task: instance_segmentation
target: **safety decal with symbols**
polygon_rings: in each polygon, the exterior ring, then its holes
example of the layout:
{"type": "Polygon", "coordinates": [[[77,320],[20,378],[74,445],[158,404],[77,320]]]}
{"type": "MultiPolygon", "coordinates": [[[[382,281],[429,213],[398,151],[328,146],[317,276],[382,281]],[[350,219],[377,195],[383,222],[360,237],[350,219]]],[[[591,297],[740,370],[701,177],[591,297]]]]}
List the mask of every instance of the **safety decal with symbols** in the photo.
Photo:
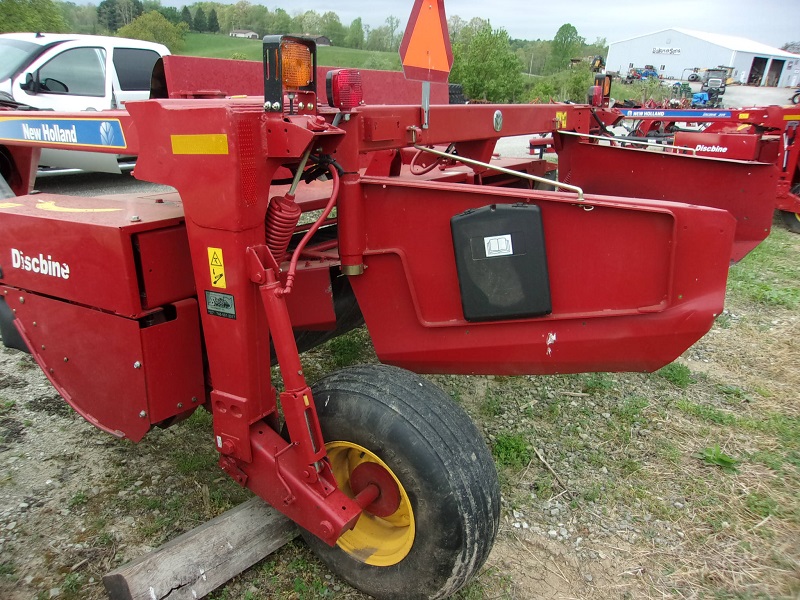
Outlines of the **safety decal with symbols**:
{"type": "Polygon", "coordinates": [[[208,260],[210,272],[211,283],[212,287],[219,288],[226,288],[225,269],[222,249],[216,248],[208,247],[208,260]]]}

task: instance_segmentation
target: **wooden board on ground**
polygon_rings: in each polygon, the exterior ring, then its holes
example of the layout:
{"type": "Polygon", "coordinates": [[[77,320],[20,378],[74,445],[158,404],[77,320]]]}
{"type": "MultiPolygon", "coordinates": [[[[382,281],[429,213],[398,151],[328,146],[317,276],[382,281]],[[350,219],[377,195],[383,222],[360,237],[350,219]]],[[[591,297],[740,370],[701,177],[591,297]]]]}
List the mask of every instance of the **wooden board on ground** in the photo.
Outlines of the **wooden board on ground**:
{"type": "Polygon", "coordinates": [[[248,568],[298,535],[296,525],[256,496],[208,522],[172,540],[163,546],[105,575],[102,580],[112,600],[160,600],[168,596],[170,600],[196,599],[204,596],[248,568]]]}

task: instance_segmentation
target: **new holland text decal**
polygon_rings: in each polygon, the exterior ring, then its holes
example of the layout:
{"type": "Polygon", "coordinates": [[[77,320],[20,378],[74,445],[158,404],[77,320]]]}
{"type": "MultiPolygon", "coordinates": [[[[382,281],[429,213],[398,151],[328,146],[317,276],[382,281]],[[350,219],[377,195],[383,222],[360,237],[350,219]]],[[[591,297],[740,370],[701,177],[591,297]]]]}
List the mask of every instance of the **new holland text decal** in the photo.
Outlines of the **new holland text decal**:
{"type": "Polygon", "coordinates": [[[659,109],[623,109],[620,111],[625,118],[656,118],[677,119],[681,118],[690,119],[706,118],[719,119],[730,119],[732,115],[731,111],[721,110],[699,110],[659,109]]]}
{"type": "Polygon", "coordinates": [[[19,141],[53,143],[75,146],[103,147],[123,149],[127,146],[120,121],[116,119],[92,118],[79,119],[49,118],[8,117],[0,116],[0,141],[19,141]]]}

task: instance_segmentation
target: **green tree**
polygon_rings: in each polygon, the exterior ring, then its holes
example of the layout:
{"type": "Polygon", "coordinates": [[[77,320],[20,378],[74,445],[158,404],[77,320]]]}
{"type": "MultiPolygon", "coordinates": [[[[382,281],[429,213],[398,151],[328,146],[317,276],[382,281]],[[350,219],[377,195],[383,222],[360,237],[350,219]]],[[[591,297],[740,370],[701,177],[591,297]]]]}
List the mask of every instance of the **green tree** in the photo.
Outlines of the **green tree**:
{"type": "Polygon", "coordinates": [[[207,27],[209,32],[214,33],[219,33],[220,27],[217,15],[216,10],[212,8],[209,13],[207,27]]]}
{"type": "Polygon", "coordinates": [[[534,75],[544,75],[551,53],[551,41],[543,40],[528,41],[522,40],[515,52],[523,64],[525,72],[534,75]]]}
{"type": "Polygon", "coordinates": [[[292,33],[293,20],[289,14],[285,10],[278,8],[272,12],[272,31],[268,31],[269,34],[283,34],[292,33]]]}
{"type": "Polygon", "coordinates": [[[250,5],[244,12],[243,29],[248,29],[256,32],[261,36],[265,35],[271,25],[272,17],[267,7],[263,5],[250,5]]]}
{"type": "Polygon", "coordinates": [[[68,26],[57,5],[50,0],[0,0],[0,33],[13,32],[49,32],[54,33],[67,31],[68,26]]]}
{"type": "Polygon", "coordinates": [[[375,28],[368,31],[364,48],[372,51],[389,51],[391,48],[392,34],[388,26],[383,26],[375,28]]]}
{"type": "Polygon", "coordinates": [[[181,14],[180,18],[181,22],[185,23],[188,29],[190,29],[193,23],[192,16],[188,6],[183,6],[181,10],[181,14]]]}
{"type": "Polygon", "coordinates": [[[344,46],[345,44],[346,30],[342,24],[338,15],[334,12],[328,11],[323,14],[320,20],[320,28],[319,33],[330,39],[332,44],[339,46],[344,46]]]}
{"type": "Polygon", "coordinates": [[[459,38],[462,31],[466,25],[466,21],[464,21],[459,15],[454,15],[447,19],[448,28],[451,44],[455,43],[459,38]]]}
{"type": "Polygon", "coordinates": [[[350,26],[349,26],[345,40],[345,45],[348,47],[358,49],[364,49],[365,34],[361,18],[359,17],[351,22],[350,26]]]}
{"type": "Polygon", "coordinates": [[[575,57],[579,52],[585,43],[585,39],[578,35],[577,29],[573,25],[566,23],[559,28],[552,42],[552,50],[550,71],[555,72],[567,68],[570,63],[570,59],[575,57]]]}
{"type": "Polygon", "coordinates": [[[477,33],[490,26],[489,21],[478,17],[475,17],[461,27],[457,37],[453,39],[453,43],[461,43],[465,45],[469,44],[471,40],[477,33]]]}
{"type": "Polygon", "coordinates": [[[157,11],[164,16],[168,21],[174,25],[176,25],[181,22],[181,15],[178,11],[176,7],[167,6],[161,8],[157,11]]]}
{"type": "Polygon", "coordinates": [[[141,0],[116,0],[117,21],[118,27],[124,26],[132,23],[132,21],[143,13],[143,6],[141,0]]]}
{"type": "Polygon", "coordinates": [[[203,7],[198,7],[195,12],[193,20],[193,29],[198,32],[203,32],[207,30],[208,26],[205,13],[202,8],[203,7]]]}
{"type": "Polygon", "coordinates": [[[67,31],[83,34],[96,34],[98,30],[97,7],[89,4],[80,6],[72,2],[59,2],[58,6],[67,25],[67,31]]]}
{"type": "Polygon", "coordinates": [[[605,37],[597,37],[592,44],[586,44],[583,49],[582,55],[587,56],[601,55],[605,60],[608,52],[608,44],[605,37]]]}
{"type": "Polygon", "coordinates": [[[462,84],[466,95],[470,98],[487,100],[493,102],[512,102],[519,99],[524,87],[521,62],[511,50],[507,32],[503,29],[493,29],[488,22],[471,35],[468,43],[458,42],[453,46],[454,62],[449,81],[462,84]]]}
{"type": "Polygon", "coordinates": [[[402,37],[402,32],[398,32],[400,22],[398,18],[394,16],[388,16],[385,22],[385,25],[389,33],[389,49],[396,52],[399,48],[402,37]]]}
{"type": "Polygon", "coordinates": [[[151,11],[135,19],[132,23],[121,28],[116,32],[119,36],[161,43],[167,46],[171,52],[175,52],[183,48],[185,35],[189,27],[183,22],[173,26],[159,11],[151,11]]]}
{"type": "Polygon", "coordinates": [[[102,0],[97,8],[98,23],[101,28],[111,33],[115,32],[120,26],[117,8],[117,0],[102,0]]]}

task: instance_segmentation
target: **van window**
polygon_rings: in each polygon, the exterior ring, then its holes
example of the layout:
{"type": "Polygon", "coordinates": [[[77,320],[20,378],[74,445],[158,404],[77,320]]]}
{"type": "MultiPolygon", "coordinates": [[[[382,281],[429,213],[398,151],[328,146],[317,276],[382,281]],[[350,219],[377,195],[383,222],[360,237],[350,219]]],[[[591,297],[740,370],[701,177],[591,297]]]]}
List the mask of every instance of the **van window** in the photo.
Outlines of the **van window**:
{"type": "Polygon", "coordinates": [[[39,69],[39,81],[45,87],[44,92],[83,96],[96,96],[101,97],[105,95],[105,50],[101,48],[77,48],[64,51],[49,61],[39,69]],[[47,86],[47,79],[56,80],[53,85],[47,86]],[[56,84],[61,83],[63,87],[56,84]]]}
{"type": "Polygon", "coordinates": [[[119,80],[121,91],[149,91],[153,66],[160,56],[157,52],[151,50],[127,48],[115,48],[113,52],[113,61],[119,80]]]}

